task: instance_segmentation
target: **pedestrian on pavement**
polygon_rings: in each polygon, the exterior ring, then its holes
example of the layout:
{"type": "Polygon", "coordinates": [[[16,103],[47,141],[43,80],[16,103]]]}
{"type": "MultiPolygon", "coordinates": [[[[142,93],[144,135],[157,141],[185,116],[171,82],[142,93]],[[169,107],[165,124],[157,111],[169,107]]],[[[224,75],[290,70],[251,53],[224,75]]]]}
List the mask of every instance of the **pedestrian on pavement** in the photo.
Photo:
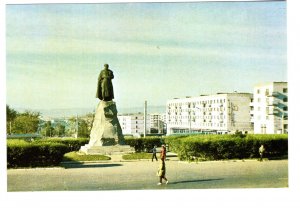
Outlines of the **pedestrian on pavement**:
{"type": "Polygon", "coordinates": [[[260,161],[262,161],[265,150],[264,145],[261,145],[259,149],[260,159],[260,161]]]}
{"type": "Polygon", "coordinates": [[[162,180],[163,178],[166,182],[167,185],[168,183],[168,181],[166,177],[166,169],[165,162],[162,158],[160,161],[160,164],[157,172],[157,176],[159,176],[159,183],[156,185],[160,185],[162,184],[162,180]]]}
{"type": "Polygon", "coordinates": [[[155,158],[157,162],[158,160],[156,154],[156,146],[155,144],[152,150],[152,163],[154,158],[155,158]]]}
{"type": "Polygon", "coordinates": [[[166,148],[164,144],[163,143],[162,148],[160,154],[160,159],[165,160],[166,158],[166,148]]]}

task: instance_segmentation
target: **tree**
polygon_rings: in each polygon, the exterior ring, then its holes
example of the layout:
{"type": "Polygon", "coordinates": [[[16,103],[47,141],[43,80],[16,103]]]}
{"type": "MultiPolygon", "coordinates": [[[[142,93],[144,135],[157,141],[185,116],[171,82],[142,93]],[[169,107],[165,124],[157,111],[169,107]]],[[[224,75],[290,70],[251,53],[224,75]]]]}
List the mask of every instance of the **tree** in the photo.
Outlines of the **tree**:
{"type": "Polygon", "coordinates": [[[57,136],[64,136],[65,134],[65,125],[64,125],[60,123],[56,125],[54,129],[54,134],[57,136]]]}
{"type": "Polygon", "coordinates": [[[67,127],[66,127],[65,131],[65,135],[68,136],[74,137],[77,132],[77,128],[76,121],[77,119],[74,117],[70,117],[72,118],[69,118],[67,127]]]}
{"type": "Polygon", "coordinates": [[[12,123],[15,119],[17,115],[17,111],[16,111],[13,109],[8,106],[10,105],[6,105],[6,120],[7,124],[6,122],[7,131],[10,135],[11,133],[11,127],[12,123]]]}
{"type": "Polygon", "coordinates": [[[48,121],[42,126],[41,130],[41,134],[46,137],[50,137],[53,136],[54,130],[54,128],[52,126],[50,121],[48,121]]]}
{"type": "Polygon", "coordinates": [[[78,137],[87,137],[89,136],[89,132],[88,123],[84,120],[80,119],[78,122],[78,137]]]}
{"type": "Polygon", "coordinates": [[[12,132],[18,134],[36,133],[38,129],[39,119],[40,114],[37,112],[33,112],[27,111],[24,113],[17,113],[16,117],[13,122],[12,125],[12,132]]]}

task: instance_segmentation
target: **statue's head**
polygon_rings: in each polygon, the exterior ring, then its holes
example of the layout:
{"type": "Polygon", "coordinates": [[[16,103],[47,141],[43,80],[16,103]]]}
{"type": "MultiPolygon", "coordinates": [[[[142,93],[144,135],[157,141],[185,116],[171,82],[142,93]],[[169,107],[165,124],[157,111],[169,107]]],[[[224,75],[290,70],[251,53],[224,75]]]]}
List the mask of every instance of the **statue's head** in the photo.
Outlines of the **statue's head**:
{"type": "Polygon", "coordinates": [[[107,69],[109,68],[109,65],[108,64],[104,64],[104,68],[107,69]]]}

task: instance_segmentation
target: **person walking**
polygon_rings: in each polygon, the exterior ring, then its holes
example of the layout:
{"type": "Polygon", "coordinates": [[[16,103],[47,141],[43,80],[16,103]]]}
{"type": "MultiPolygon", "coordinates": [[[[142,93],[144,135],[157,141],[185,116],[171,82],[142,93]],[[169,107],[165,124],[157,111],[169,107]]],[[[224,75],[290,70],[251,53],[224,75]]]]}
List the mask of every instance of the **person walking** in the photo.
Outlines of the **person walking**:
{"type": "Polygon", "coordinates": [[[265,150],[264,145],[261,145],[259,149],[260,159],[260,161],[262,161],[265,150]]]}
{"type": "Polygon", "coordinates": [[[168,183],[168,181],[166,177],[166,168],[164,159],[161,159],[160,162],[159,169],[158,167],[157,175],[159,178],[159,183],[156,185],[161,185],[162,183],[163,178],[166,182],[167,185],[168,183]]]}
{"type": "Polygon", "coordinates": [[[162,148],[160,154],[160,158],[163,160],[167,159],[166,158],[166,148],[164,144],[163,143],[162,148]]]}
{"type": "Polygon", "coordinates": [[[156,154],[156,147],[155,144],[152,150],[152,163],[154,158],[155,158],[157,162],[158,160],[156,154]]]}

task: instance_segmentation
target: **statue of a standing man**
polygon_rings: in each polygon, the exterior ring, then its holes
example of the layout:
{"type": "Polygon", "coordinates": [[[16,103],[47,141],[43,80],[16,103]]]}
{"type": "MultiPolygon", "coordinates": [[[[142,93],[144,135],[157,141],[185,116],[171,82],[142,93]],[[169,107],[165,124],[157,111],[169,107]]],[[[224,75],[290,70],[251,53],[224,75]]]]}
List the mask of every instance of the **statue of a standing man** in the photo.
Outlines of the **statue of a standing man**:
{"type": "Polygon", "coordinates": [[[104,65],[104,70],[101,71],[99,76],[98,79],[98,83],[96,97],[97,98],[104,101],[111,101],[114,97],[113,87],[112,82],[113,77],[114,79],[113,71],[109,70],[109,65],[107,64],[104,65]]]}

